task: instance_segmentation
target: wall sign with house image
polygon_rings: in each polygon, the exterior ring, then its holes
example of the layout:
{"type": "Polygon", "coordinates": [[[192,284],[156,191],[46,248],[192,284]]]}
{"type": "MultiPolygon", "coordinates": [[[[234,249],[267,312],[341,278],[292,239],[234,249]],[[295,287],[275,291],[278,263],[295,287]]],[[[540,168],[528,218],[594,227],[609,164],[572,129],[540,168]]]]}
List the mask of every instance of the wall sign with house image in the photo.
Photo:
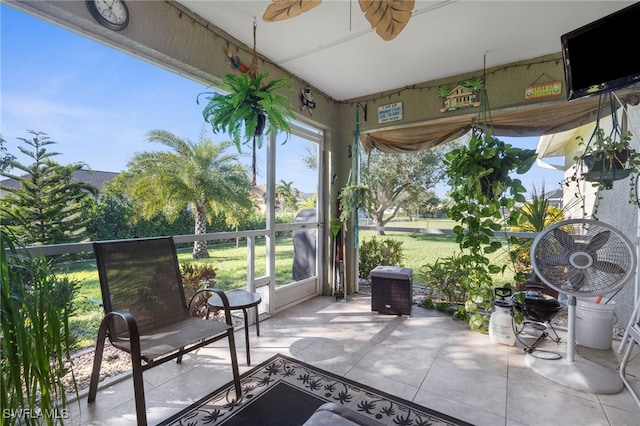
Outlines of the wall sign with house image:
{"type": "Polygon", "coordinates": [[[463,108],[474,107],[480,106],[481,96],[481,91],[484,86],[483,80],[478,77],[471,77],[459,83],[452,89],[446,86],[442,86],[438,88],[437,96],[441,99],[441,104],[440,111],[443,112],[455,110],[463,108]]]}

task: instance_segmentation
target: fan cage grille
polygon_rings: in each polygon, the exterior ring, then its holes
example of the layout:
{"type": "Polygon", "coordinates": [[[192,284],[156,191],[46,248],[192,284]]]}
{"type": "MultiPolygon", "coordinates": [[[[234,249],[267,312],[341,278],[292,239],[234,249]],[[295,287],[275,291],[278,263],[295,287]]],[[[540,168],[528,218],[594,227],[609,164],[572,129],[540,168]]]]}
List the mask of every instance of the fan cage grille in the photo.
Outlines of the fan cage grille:
{"type": "Polygon", "coordinates": [[[558,291],[579,297],[591,297],[612,292],[625,285],[635,271],[635,252],[629,240],[619,231],[606,224],[592,220],[568,220],[552,225],[541,232],[534,241],[531,251],[531,259],[534,270],[541,280],[558,291]]]}

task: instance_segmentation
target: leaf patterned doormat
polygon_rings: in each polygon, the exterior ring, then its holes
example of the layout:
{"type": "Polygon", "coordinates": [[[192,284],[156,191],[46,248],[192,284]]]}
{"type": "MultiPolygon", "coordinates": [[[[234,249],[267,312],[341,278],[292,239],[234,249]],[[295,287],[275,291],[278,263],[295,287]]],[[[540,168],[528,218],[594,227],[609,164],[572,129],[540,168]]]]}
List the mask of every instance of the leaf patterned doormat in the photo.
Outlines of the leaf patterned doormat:
{"type": "Polygon", "coordinates": [[[279,354],[242,375],[241,380],[243,397],[240,401],[236,401],[232,383],[226,385],[203,398],[160,424],[164,426],[173,425],[206,425],[210,426],[223,425],[298,426],[303,424],[319,406],[327,402],[333,402],[346,407],[384,425],[402,426],[445,425],[470,425],[468,423],[342,377],[289,357],[279,354]]]}

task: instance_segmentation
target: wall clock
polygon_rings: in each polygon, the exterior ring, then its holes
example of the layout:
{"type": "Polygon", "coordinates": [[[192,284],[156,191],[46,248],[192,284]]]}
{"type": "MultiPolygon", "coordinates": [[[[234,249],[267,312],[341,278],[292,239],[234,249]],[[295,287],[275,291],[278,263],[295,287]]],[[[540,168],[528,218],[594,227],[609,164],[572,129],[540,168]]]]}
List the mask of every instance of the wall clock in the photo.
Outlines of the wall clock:
{"type": "Polygon", "coordinates": [[[127,7],[123,0],[87,0],[86,4],[91,14],[96,21],[107,28],[118,31],[123,29],[128,25],[129,19],[129,12],[127,7]]]}

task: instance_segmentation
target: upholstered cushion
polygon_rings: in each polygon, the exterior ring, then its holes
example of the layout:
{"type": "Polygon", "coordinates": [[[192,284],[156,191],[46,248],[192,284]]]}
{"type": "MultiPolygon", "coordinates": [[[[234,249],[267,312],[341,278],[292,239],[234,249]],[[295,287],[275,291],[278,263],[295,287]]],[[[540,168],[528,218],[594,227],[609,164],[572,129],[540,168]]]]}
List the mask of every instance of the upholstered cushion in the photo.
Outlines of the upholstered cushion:
{"type": "Polygon", "coordinates": [[[334,403],[325,403],[317,409],[311,417],[305,422],[303,426],[355,426],[359,425],[374,426],[380,426],[381,424],[359,413],[334,403]]]}

